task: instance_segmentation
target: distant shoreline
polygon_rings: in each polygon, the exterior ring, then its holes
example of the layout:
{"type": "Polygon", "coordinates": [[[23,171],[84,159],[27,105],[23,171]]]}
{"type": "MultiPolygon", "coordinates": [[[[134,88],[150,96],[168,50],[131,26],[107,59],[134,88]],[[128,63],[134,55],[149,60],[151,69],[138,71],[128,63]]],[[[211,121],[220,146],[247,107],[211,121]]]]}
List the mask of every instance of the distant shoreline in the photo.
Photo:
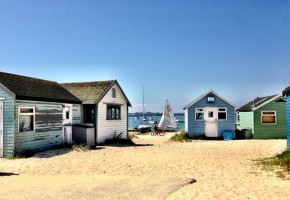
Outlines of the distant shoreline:
{"type": "MultiPolygon", "coordinates": [[[[155,112],[157,113],[150,112],[145,113],[146,116],[162,116],[163,113],[155,112]]],[[[138,112],[134,113],[129,113],[129,117],[143,116],[143,113],[141,112],[138,112]]],[[[184,116],[184,113],[174,113],[175,116],[184,116]]]]}

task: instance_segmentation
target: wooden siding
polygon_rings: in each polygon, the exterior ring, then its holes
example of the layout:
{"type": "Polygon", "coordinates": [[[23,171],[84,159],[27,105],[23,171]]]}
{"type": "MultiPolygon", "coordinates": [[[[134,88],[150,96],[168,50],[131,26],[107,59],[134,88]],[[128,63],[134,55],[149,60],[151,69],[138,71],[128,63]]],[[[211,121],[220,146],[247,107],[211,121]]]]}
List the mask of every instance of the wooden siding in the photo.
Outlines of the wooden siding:
{"type": "Polygon", "coordinates": [[[73,108],[72,106],[73,111],[72,122],[73,125],[77,124],[81,124],[82,118],[82,114],[81,116],[82,110],[82,106],[77,104],[73,104],[73,108]]]}
{"type": "Polygon", "coordinates": [[[251,111],[247,112],[239,112],[240,116],[240,123],[241,124],[237,125],[237,129],[241,130],[244,129],[252,129],[252,133],[254,133],[254,113],[251,111]]]}
{"type": "Polygon", "coordinates": [[[219,137],[222,137],[223,133],[225,130],[229,130],[234,131],[235,129],[235,109],[234,107],[212,93],[209,94],[201,99],[193,105],[192,106],[188,108],[188,114],[187,119],[184,119],[187,121],[188,131],[189,136],[192,137],[205,134],[205,124],[204,120],[195,120],[195,108],[214,107],[223,107],[227,108],[227,120],[223,121],[222,120],[218,121],[218,133],[219,137]],[[207,101],[207,97],[209,96],[214,96],[215,98],[215,102],[213,103],[208,103],[207,101]]]}
{"type": "Polygon", "coordinates": [[[99,103],[97,107],[97,124],[96,122],[97,128],[97,143],[101,143],[105,141],[107,139],[114,137],[115,133],[118,134],[122,132],[123,132],[122,137],[123,138],[127,138],[128,136],[127,120],[128,120],[127,100],[120,89],[117,85],[118,84],[114,84],[113,86],[107,93],[99,103]],[[119,120],[107,120],[107,104],[121,104],[121,119],[119,120]],[[116,98],[112,98],[112,88],[116,88],[116,98]]]}
{"type": "Polygon", "coordinates": [[[15,133],[16,131],[15,140],[15,152],[18,153],[27,150],[40,151],[58,147],[63,144],[62,129],[62,110],[63,108],[61,103],[32,102],[22,101],[16,101],[15,108],[15,133]],[[18,133],[18,107],[23,105],[24,107],[31,106],[35,106],[35,131],[30,132],[26,132],[18,133]]]}
{"type": "Polygon", "coordinates": [[[3,157],[8,157],[12,155],[13,154],[14,146],[14,107],[15,101],[13,97],[12,97],[6,92],[0,88],[0,96],[1,98],[5,98],[3,101],[3,157]]]}
{"type": "Polygon", "coordinates": [[[277,102],[273,101],[258,109],[254,111],[254,133],[253,137],[257,139],[286,139],[286,103],[284,102],[277,102]],[[262,124],[261,119],[261,111],[265,111],[266,110],[275,110],[276,112],[276,124],[262,124]]]}
{"type": "Polygon", "coordinates": [[[93,128],[73,126],[73,133],[72,137],[73,141],[74,141],[78,144],[86,144],[90,146],[95,146],[95,136],[94,131],[96,130],[92,127],[93,128]]]}
{"type": "Polygon", "coordinates": [[[290,148],[290,93],[287,94],[286,110],[286,115],[287,117],[286,116],[287,120],[286,118],[287,125],[287,129],[286,127],[287,131],[287,145],[289,150],[290,148]]]}
{"type": "Polygon", "coordinates": [[[184,114],[185,127],[185,131],[189,132],[188,131],[188,109],[185,109],[184,114]]]}

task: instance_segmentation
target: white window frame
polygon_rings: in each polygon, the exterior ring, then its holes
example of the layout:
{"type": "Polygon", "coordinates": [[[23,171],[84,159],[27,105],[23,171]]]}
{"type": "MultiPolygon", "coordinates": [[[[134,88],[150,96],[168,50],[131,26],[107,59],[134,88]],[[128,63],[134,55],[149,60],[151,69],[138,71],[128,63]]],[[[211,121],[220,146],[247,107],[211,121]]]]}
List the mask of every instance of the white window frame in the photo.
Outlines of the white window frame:
{"type": "Polygon", "coordinates": [[[228,116],[227,112],[227,108],[225,107],[218,107],[218,113],[217,112],[218,116],[217,117],[218,121],[226,121],[228,119],[227,116],[228,116]],[[226,119],[219,119],[219,113],[225,113],[226,114],[226,119]],[[225,111],[220,111],[219,109],[225,109],[225,111]]]}
{"type": "Polygon", "coordinates": [[[199,108],[195,108],[195,121],[204,121],[204,117],[205,113],[204,112],[204,108],[199,108]],[[203,119],[197,119],[197,113],[203,113],[203,119]],[[199,110],[201,109],[202,111],[199,110]]]}
{"type": "Polygon", "coordinates": [[[35,130],[35,107],[33,106],[24,106],[26,107],[19,106],[18,109],[18,133],[25,133],[27,132],[25,131],[20,131],[19,122],[20,122],[20,118],[21,114],[23,117],[23,115],[25,116],[29,115],[30,117],[32,114],[33,118],[33,130],[29,131],[26,131],[29,132],[34,132],[35,130]],[[21,113],[21,109],[32,109],[33,111],[33,113],[21,113]]]}
{"type": "Polygon", "coordinates": [[[261,124],[272,125],[276,125],[277,123],[277,115],[276,110],[261,110],[261,124]],[[273,114],[263,114],[263,112],[274,112],[275,119],[275,123],[264,123],[263,120],[263,116],[273,116],[273,114]]]}

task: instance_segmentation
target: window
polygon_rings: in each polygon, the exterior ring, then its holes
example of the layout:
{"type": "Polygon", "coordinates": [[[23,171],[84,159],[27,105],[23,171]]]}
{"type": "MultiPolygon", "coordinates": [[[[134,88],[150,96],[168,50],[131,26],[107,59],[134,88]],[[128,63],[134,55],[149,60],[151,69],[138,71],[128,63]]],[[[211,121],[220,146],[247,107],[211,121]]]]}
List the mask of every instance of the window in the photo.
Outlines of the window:
{"type": "Polygon", "coordinates": [[[116,89],[114,88],[112,88],[112,97],[115,98],[116,98],[116,89]]]}
{"type": "Polygon", "coordinates": [[[227,109],[225,108],[219,108],[218,111],[218,120],[227,120],[227,109]]]}
{"type": "Polygon", "coordinates": [[[215,99],[214,97],[209,96],[207,100],[208,103],[214,103],[215,99]]]}
{"type": "Polygon", "coordinates": [[[121,119],[121,106],[119,105],[107,105],[107,119],[110,120],[121,119]]]}
{"type": "Polygon", "coordinates": [[[195,119],[198,120],[203,120],[204,118],[204,113],[202,108],[196,108],[195,111],[195,119]]]}
{"type": "Polygon", "coordinates": [[[212,111],[208,111],[208,118],[213,118],[214,116],[214,112],[212,111]]]}
{"type": "Polygon", "coordinates": [[[261,119],[263,124],[276,124],[276,111],[261,111],[261,119]]]}
{"type": "Polygon", "coordinates": [[[34,131],[35,129],[35,108],[33,107],[19,107],[19,115],[18,126],[19,132],[23,132],[34,131]]]}

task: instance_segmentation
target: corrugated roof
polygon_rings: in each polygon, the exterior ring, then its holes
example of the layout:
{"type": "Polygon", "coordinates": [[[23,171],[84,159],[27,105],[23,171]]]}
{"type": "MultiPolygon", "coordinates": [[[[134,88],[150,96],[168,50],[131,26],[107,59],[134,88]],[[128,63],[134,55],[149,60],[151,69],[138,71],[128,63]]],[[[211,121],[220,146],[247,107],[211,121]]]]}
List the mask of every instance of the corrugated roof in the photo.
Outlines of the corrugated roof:
{"type": "Polygon", "coordinates": [[[110,80],[106,81],[86,82],[66,83],[61,83],[60,85],[62,86],[81,100],[85,104],[94,104],[99,101],[99,100],[105,93],[115,81],[113,80],[110,80]]]}
{"type": "Polygon", "coordinates": [[[49,81],[40,79],[34,78],[18,75],[2,72],[0,72],[0,83],[16,95],[16,99],[26,100],[30,100],[47,101],[51,102],[74,103],[82,103],[79,99],[69,92],[56,82],[49,81]]]}
{"type": "Polygon", "coordinates": [[[255,99],[249,102],[243,106],[236,110],[239,111],[252,111],[252,109],[259,106],[269,100],[275,97],[276,96],[278,95],[270,95],[272,96],[258,97],[255,99]]]}

